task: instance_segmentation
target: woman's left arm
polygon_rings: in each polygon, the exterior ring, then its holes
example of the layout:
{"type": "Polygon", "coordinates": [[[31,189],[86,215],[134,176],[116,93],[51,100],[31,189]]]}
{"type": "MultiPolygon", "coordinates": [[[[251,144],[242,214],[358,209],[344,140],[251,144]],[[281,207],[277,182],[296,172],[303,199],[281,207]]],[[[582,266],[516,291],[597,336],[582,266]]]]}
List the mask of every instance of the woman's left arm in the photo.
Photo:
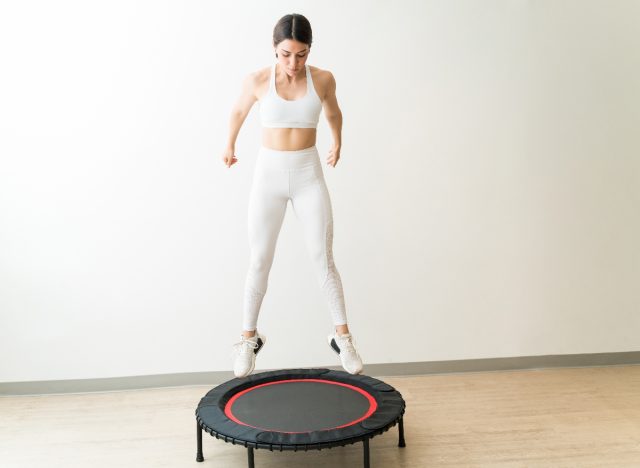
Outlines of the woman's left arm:
{"type": "Polygon", "coordinates": [[[323,106],[324,112],[332,133],[334,141],[332,148],[329,151],[329,155],[327,159],[327,163],[335,167],[340,157],[341,143],[342,119],[342,113],[339,107],[336,96],[336,83],[332,73],[327,71],[328,77],[325,97],[323,101],[323,106]]]}

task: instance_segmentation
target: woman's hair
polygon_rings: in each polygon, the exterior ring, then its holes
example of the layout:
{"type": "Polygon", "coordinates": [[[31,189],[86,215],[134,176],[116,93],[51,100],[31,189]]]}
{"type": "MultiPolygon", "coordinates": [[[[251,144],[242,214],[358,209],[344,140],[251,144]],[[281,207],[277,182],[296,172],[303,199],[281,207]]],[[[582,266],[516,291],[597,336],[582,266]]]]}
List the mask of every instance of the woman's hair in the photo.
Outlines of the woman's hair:
{"type": "Polygon", "coordinates": [[[310,49],[312,42],[312,31],[310,23],[304,15],[294,13],[283,16],[276,24],[273,31],[273,42],[275,47],[284,40],[289,39],[297,41],[308,45],[310,49]]]}

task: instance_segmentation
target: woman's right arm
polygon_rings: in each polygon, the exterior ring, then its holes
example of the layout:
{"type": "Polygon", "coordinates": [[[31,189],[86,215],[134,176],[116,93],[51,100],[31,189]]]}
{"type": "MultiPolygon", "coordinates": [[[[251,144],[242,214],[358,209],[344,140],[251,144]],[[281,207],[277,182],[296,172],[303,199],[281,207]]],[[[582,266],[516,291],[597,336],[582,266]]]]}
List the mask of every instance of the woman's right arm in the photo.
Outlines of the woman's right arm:
{"type": "Polygon", "coordinates": [[[224,163],[229,167],[237,162],[235,155],[235,143],[241,127],[253,105],[257,100],[255,93],[256,73],[250,73],[243,81],[241,94],[239,98],[231,111],[229,127],[229,136],[227,144],[222,157],[224,163]]]}

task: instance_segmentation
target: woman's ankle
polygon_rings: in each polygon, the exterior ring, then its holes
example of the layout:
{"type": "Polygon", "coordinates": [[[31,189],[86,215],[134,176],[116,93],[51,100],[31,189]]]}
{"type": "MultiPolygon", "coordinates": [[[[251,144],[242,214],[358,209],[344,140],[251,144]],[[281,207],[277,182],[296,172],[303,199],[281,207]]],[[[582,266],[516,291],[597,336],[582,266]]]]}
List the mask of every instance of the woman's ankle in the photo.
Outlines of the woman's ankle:
{"type": "Polygon", "coordinates": [[[257,330],[248,331],[243,329],[242,334],[245,338],[249,338],[255,336],[257,330]]]}

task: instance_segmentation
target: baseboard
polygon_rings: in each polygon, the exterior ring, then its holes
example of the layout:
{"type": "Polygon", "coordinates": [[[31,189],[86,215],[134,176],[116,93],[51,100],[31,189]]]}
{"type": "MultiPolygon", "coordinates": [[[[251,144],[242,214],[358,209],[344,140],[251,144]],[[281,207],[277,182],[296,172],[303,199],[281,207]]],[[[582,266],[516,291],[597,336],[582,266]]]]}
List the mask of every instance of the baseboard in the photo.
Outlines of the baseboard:
{"type": "MultiPolygon", "coordinates": [[[[470,372],[481,372],[568,367],[584,367],[640,364],[640,351],[627,352],[532,356],[422,362],[365,364],[364,373],[374,377],[419,375],[470,372]]],[[[0,382],[0,396],[60,394],[133,390],[152,388],[197,385],[208,385],[213,387],[235,377],[230,369],[229,371],[221,371],[117,377],[109,378],[11,382],[0,382]]],[[[338,366],[314,366],[337,370],[343,370],[338,366]]],[[[266,371],[275,369],[257,369],[256,372],[266,371]]]]}

